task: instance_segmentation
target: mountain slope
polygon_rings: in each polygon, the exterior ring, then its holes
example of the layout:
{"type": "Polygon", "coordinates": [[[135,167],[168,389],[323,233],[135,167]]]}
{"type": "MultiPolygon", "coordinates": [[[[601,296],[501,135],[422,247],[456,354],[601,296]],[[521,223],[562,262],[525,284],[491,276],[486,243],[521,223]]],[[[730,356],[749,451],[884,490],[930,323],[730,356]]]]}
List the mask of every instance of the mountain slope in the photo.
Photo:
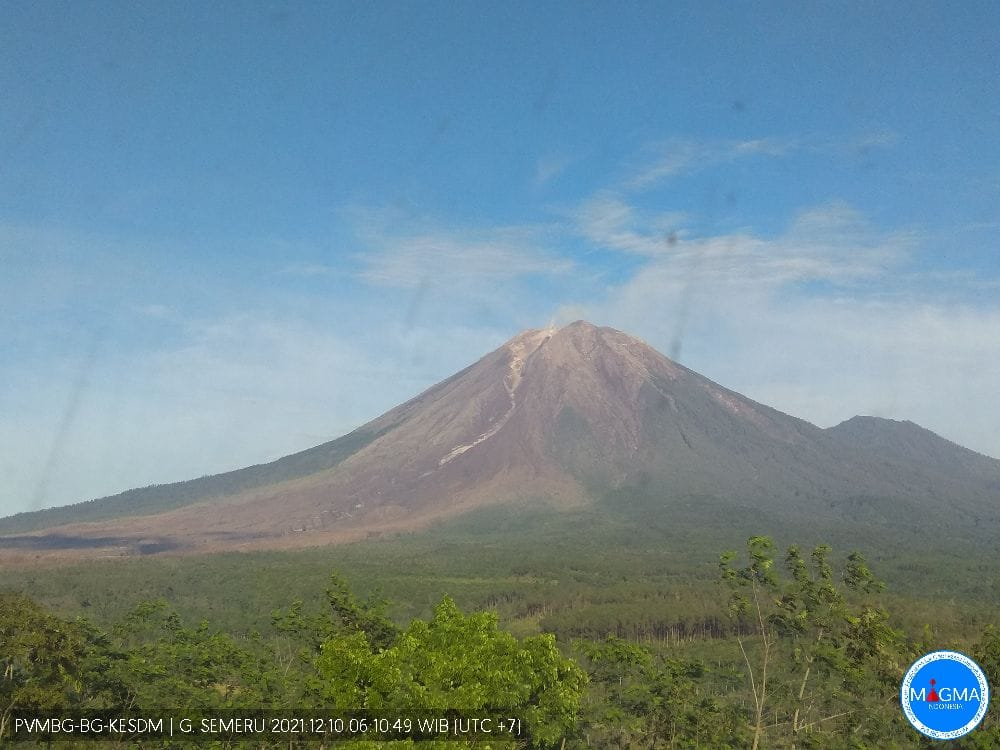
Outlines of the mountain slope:
{"type": "Polygon", "coordinates": [[[170,549],[195,550],[319,544],[414,528],[488,504],[544,504],[567,509],[623,494],[642,495],[667,513],[694,498],[711,499],[704,508],[736,507],[815,524],[889,524],[902,521],[918,527],[999,528],[1000,462],[963,449],[913,424],[857,417],[827,431],[737,394],[664,357],[644,343],[621,332],[580,321],[563,328],[525,331],[462,371],[339,440],[263,465],[185,483],[133,491],[111,498],[0,521],[0,544],[0,549],[86,548],[112,554],[170,549]]]}
{"type": "Polygon", "coordinates": [[[115,495],[66,506],[22,513],[0,520],[0,533],[15,533],[77,522],[99,521],[129,516],[155,515],[181,507],[225,497],[266,485],[311,474],[332,468],[377,437],[379,433],[370,431],[367,425],[340,438],[310,449],[263,464],[186,481],[129,490],[115,495]]]}

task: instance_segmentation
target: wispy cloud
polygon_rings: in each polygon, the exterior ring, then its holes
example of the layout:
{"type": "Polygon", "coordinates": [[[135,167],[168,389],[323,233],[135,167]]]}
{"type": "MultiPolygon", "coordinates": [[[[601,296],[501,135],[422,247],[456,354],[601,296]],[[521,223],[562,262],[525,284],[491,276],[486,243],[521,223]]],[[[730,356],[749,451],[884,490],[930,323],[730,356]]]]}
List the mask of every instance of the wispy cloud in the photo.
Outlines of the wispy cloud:
{"type": "MultiPolygon", "coordinates": [[[[650,254],[648,262],[636,273],[630,284],[643,285],[650,282],[675,287],[696,287],[708,293],[728,295],[738,289],[751,290],[754,295],[771,294],[789,285],[820,282],[842,287],[865,281],[887,278],[905,261],[920,239],[912,232],[882,232],[873,227],[858,213],[845,204],[835,203],[804,211],[793,219],[784,232],[774,237],[763,237],[748,232],[689,238],[680,237],[669,248],[650,254]]],[[[634,242],[653,246],[656,233],[649,231],[634,242]]],[[[667,246],[660,240],[657,249],[667,246]]]]}
{"type": "Polygon", "coordinates": [[[569,166],[573,162],[570,158],[561,155],[544,157],[538,160],[533,179],[533,188],[539,189],[557,179],[569,166]]]}
{"type": "Polygon", "coordinates": [[[360,277],[372,284],[410,288],[429,283],[459,284],[503,282],[529,276],[548,276],[565,274],[574,269],[576,263],[542,247],[542,231],[534,228],[502,227],[475,231],[422,231],[411,234],[376,233],[369,228],[366,237],[371,249],[355,257],[361,265],[360,277]]]}
{"type": "Polygon", "coordinates": [[[175,321],[181,318],[172,307],[161,303],[146,303],[138,305],[133,308],[136,313],[140,316],[146,318],[159,321],[175,321]]]}
{"type": "Polygon", "coordinates": [[[894,130],[876,129],[857,137],[832,139],[819,137],[803,138],[768,137],[740,140],[703,140],[672,138],[647,146],[636,158],[617,188],[620,192],[631,193],[648,191],[672,179],[709,169],[727,166],[739,161],[753,159],[776,159],[790,157],[800,153],[817,153],[848,154],[855,156],[868,154],[876,149],[889,148],[899,144],[899,135],[894,130]]]}
{"type": "Polygon", "coordinates": [[[1000,221],[981,221],[979,222],[970,222],[958,227],[957,230],[965,232],[968,231],[974,232],[1000,230],[1000,221]]]}
{"type": "Polygon", "coordinates": [[[900,138],[897,132],[889,130],[874,130],[848,142],[847,146],[848,150],[856,152],[864,152],[879,148],[886,148],[894,146],[898,144],[900,138]]]}
{"type": "Polygon", "coordinates": [[[290,276],[308,278],[329,277],[338,275],[343,272],[329,264],[323,263],[316,263],[302,262],[300,263],[292,263],[281,267],[278,271],[280,274],[290,276]]]}
{"type": "MultiPolygon", "coordinates": [[[[796,141],[771,138],[763,138],[751,140],[739,141],[730,144],[728,148],[729,152],[728,158],[737,158],[745,156],[761,155],[765,156],[778,157],[786,155],[798,148],[800,144],[796,141]]],[[[720,150],[723,159],[727,158],[725,147],[720,150]]]]}
{"type": "Polygon", "coordinates": [[[763,241],[744,259],[749,269],[757,268],[781,282],[812,280],[842,282],[884,275],[907,258],[920,239],[919,233],[909,231],[878,231],[858,212],[844,203],[838,202],[802,211],[781,236],[771,241],[763,241]]]}
{"type": "Polygon", "coordinates": [[[687,217],[682,212],[650,212],[640,210],[615,193],[602,193],[583,203],[572,215],[577,232],[600,249],[620,251],[653,258],[675,270],[691,273],[694,268],[702,276],[730,277],[734,282],[757,283],[769,279],[778,282],[809,280],[845,281],[881,273],[902,260],[917,241],[917,234],[910,232],[878,232],[855,210],[843,203],[832,203],[800,212],[779,237],[765,238],[748,232],[692,238],[683,227],[687,217]]]}
{"type": "Polygon", "coordinates": [[[629,175],[622,181],[621,190],[632,192],[648,190],[668,179],[710,167],[752,157],[781,157],[791,153],[799,147],[798,142],[790,139],[763,138],[738,141],[700,141],[680,139],[671,139],[648,148],[641,159],[641,163],[632,168],[629,175]]]}
{"type": "Polygon", "coordinates": [[[651,215],[642,212],[613,192],[603,192],[587,200],[571,214],[577,232],[602,249],[616,250],[633,254],[653,256],[664,252],[676,241],[686,216],[681,212],[661,212],[651,215]]]}
{"type": "Polygon", "coordinates": [[[714,150],[706,145],[688,141],[672,140],[655,148],[660,153],[646,163],[634,169],[632,174],[624,181],[624,189],[633,191],[647,189],[669,178],[692,170],[705,163],[714,150]]]}

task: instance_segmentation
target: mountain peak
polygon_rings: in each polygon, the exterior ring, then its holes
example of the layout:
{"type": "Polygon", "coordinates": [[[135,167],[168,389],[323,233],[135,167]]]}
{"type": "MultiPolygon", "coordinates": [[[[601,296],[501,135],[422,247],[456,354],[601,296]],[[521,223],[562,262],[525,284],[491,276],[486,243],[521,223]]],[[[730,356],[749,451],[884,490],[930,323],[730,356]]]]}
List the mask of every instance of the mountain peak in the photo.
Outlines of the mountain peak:
{"type": "MultiPolygon", "coordinates": [[[[581,359],[592,360],[596,356],[613,356],[641,349],[656,354],[647,344],[611,327],[600,327],[581,319],[560,327],[552,325],[545,328],[524,330],[505,343],[503,347],[509,354],[507,381],[513,385],[520,382],[527,360],[542,348],[546,348],[546,359],[568,367],[578,366],[581,359]]],[[[633,360],[632,365],[638,372],[646,373],[647,365],[633,360]]],[[[635,360],[634,352],[629,358],[635,360]]]]}
{"type": "Polygon", "coordinates": [[[506,346],[522,349],[529,347],[533,351],[550,341],[548,348],[554,351],[562,351],[564,355],[592,358],[600,351],[607,353],[630,351],[634,353],[641,351],[648,357],[674,364],[643,341],[614,328],[596,325],[584,320],[577,320],[560,327],[551,325],[543,329],[530,329],[522,332],[507,342],[506,346]]]}
{"type": "Polygon", "coordinates": [[[585,333],[591,333],[602,330],[613,331],[614,329],[600,327],[581,319],[558,327],[552,322],[543,328],[533,328],[523,330],[510,339],[507,344],[523,341],[532,341],[551,337],[559,335],[564,336],[585,333]]]}
{"type": "Polygon", "coordinates": [[[601,327],[582,319],[578,319],[559,328],[560,331],[567,330],[567,331],[578,330],[597,330],[601,327]]]}

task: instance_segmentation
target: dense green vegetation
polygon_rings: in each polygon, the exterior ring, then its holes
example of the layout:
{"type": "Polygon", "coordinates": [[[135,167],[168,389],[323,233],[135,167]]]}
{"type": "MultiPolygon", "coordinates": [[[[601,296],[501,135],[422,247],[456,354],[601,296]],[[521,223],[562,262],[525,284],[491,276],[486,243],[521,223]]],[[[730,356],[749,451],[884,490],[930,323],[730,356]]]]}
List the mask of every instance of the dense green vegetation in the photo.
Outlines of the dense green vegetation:
{"type": "MultiPolygon", "coordinates": [[[[496,617],[484,612],[465,617],[450,599],[443,599],[429,623],[417,619],[400,631],[369,603],[361,604],[336,577],[328,593],[329,617],[324,620],[303,617],[298,605],[274,615],[281,636],[238,640],[203,623],[190,628],[163,601],[142,603],[108,632],[97,630],[83,620],[67,621],[52,616],[22,594],[0,596],[0,665],[0,738],[10,734],[15,717],[66,716],[72,711],[127,709],[132,716],[156,717],[158,710],[188,711],[193,716],[225,716],[224,710],[386,709],[394,712],[455,709],[489,715],[498,712],[523,718],[525,739],[533,747],[551,747],[573,730],[585,676],[573,662],[561,655],[552,636],[538,636],[521,641],[497,628],[496,617]]],[[[150,746],[172,746],[168,739],[153,738],[138,743],[150,746]]],[[[514,740],[493,745],[514,748],[514,740]]],[[[275,739],[274,747],[289,744],[275,739]]]]}
{"type": "MultiPolygon", "coordinates": [[[[0,588],[17,588],[63,615],[80,615],[108,627],[141,601],[164,597],[188,621],[208,620],[230,633],[271,632],[272,607],[298,599],[309,605],[323,599],[323,584],[332,569],[342,572],[363,595],[378,590],[391,602],[390,614],[398,623],[429,616],[445,594],[466,609],[493,609],[504,627],[520,636],[553,631],[562,641],[576,637],[601,638],[608,634],[648,642],[682,643],[716,635],[728,616],[717,586],[717,551],[742,547],[747,535],[720,509],[715,525],[688,523],[683,503],[669,510],[623,498],[600,507],[565,513],[536,508],[480,510],[424,533],[374,539],[361,543],[286,552],[269,551],[184,557],[157,556],[99,560],[68,566],[0,570],[0,588]]],[[[782,529],[778,542],[798,542],[805,548],[828,542],[836,549],[859,549],[888,585],[883,597],[896,625],[914,633],[931,624],[942,638],[964,641],[975,637],[987,623],[1000,623],[1000,560],[978,548],[866,536],[860,531],[850,537],[773,522],[757,511],[762,527],[782,529]]]]}
{"type": "MultiPolygon", "coordinates": [[[[766,537],[752,537],[741,553],[693,555],[690,546],[650,548],[636,533],[611,525],[602,532],[607,543],[621,532],[619,543],[573,555],[574,528],[530,554],[513,554],[502,543],[517,524],[522,539],[546,532],[547,517],[515,521],[482,515],[465,521],[478,529],[476,545],[453,532],[301,553],[109,561],[103,565],[6,575],[6,585],[21,588],[0,600],[0,633],[3,674],[0,710],[113,707],[190,709],[356,707],[506,709],[524,716],[529,747],[667,748],[676,747],[930,747],[905,721],[898,707],[898,685],[905,668],[920,654],[943,646],[969,652],[986,669],[993,685],[1000,684],[1000,643],[994,608],[971,598],[949,606],[941,596],[887,595],[861,555],[839,556],[822,544],[807,553],[793,546],[782,555],[766,537]],[[349,579],[328,575],[332,561],[349,579]]],[[[1000,745],[1000,724],[993,709],[981,728],[953,746],[982,748],[1000,745]]]]}

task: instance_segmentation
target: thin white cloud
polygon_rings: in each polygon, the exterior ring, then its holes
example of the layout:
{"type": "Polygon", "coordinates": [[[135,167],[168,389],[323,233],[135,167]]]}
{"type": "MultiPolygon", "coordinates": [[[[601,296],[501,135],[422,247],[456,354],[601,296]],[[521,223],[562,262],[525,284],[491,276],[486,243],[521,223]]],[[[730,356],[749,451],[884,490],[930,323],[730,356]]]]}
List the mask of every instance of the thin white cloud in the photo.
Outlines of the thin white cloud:
{"type": "Polygon", "coordinates": [[[984,221],[980,222],[973,222],[967,223],[958,227],[958,231],[975,231],[1000,230],[1000,221],[984,221]]]}
{"type": "Polygon", "coordinates": [[[746,158],[759,157],[775,158],[785,156],[800,147],[797,141],[777,138],[762,138],[739,141],[699,141],[680,139],[672,139],[649,148],[640,165],[634,167],[622,183],[622,191],[633,192],[648,190],[670,178],[746,158]]]}
{"type": "Polygon", "coordinates": [[[818,280],[836,282],[875,277],[886,273],[906,259],[919,240],[915,232],[881,232],[876,230],[856,211],[844,203],[832,203],[804,211],[794,218],[786,232],[774,240],[758,240],[748,243],[748,251],[742,260],[752,275],[755,270],[777,282],[818,280]]]}
{"type": "Polygon", "coordinates": [[[796,141],[771,138],[756,139],[736,142],[731,145],[731,158],[743,156],[761,155],[775,157],[783,156],[795,150],[799,145],[796,141]]]}
{"type": "Polygon", "coordinates": [[[678,212],[642,212],[615,193],[601,193],[582,204],[571,216],[577,232],[600,249],[618,251],[660,259],[675,269],[707,275],[730,276],[735,281],[756,283],[768,278],[774,281],[819,280],[844,281],[882,273],[904,259],[917,240],[915,233],[901,232],[881,233],[874,230],[859,213],[844,203],[832,203],[805,211],[796,216],[782,235],[775,238],[758,237],[748,232],[699,238],[690,236],[683,227],[687,216],[678,212]]]}
{"type": "Polygon", "coordinates": [[[707,147],[690,142],[673,141],[661,146],[662,154],[651,163],[640,168],[624,182],[625,188],[629,190],[641,190],[649,188],[669,178],[690,170],[707,160],[711,150],[707,147]]]}
{"type": "Polygon", "coordinates": [[[303,262],[289,264],[280,268],[278,272],[284,275],[308,278],[329,277],[339,275],[340,271],[329,264],[319,263],[311,263],[303,262]]]}
{"type": "Polygon", "coordinates": [[[178,322],[182,319],[178,312],[170,306],[160,303],[147,303],[138,305],[133,308],[135,312],[141,317],[157,321],[172,322],[178,322]]]}
{"type": "Polygon", "coordinates": [[[742,140],[703,140],[672,138],[646,147],[618,185],[620,192],[630,193],[650,190],[671,179],[712,168],[730,165],[737,161],[756,158],[783,158],[800,152],[866,154],[876,149],[894,147],[899,141],[899,133],[884,129],[877,129],[857,137],[849,139],[797,138],[768,137],[742,140]]]}
{"type": "Polygon", "coordinates": [[[897,132],[889,130],[875,130],[849,142],[847,147],[849,151],[864,152],[879,148],[887,148],[895,146],[899,143],[900,138],[897,132]]]}
{"type": "Polygon", "coordinates": [[[536,190],[540,189],[558,178],[568,167],[573,161],[567,157],[556,155],[558,156],[550,156],[539,159],[536,165],[535,172],[533,179],[533,186],[536,190]]]}
{"type": "Polygon", "coordinates": [[[359,276],[370,283],[392,287],[413,288],[429,283],[456,284],[471,284],[504,282],[530,276],[548,276],[565,274],[573,270],[576,263],[542,248],[539,229],[513,227],[476,231],[449,231],[441,230],[408,234],[378,234],[369,229],[367,239],[373,248],[355,257],[362,267],[359,276]]]}
{"type": "Polygon", "coordinates": [[[663,212],[650,216],[644,215],[615,193],[603,192],[586,201],[571,214],[576,231],[600,248],[651,256],[661,254],[677,239],[686,216],[680,212],[663,212]]]}

